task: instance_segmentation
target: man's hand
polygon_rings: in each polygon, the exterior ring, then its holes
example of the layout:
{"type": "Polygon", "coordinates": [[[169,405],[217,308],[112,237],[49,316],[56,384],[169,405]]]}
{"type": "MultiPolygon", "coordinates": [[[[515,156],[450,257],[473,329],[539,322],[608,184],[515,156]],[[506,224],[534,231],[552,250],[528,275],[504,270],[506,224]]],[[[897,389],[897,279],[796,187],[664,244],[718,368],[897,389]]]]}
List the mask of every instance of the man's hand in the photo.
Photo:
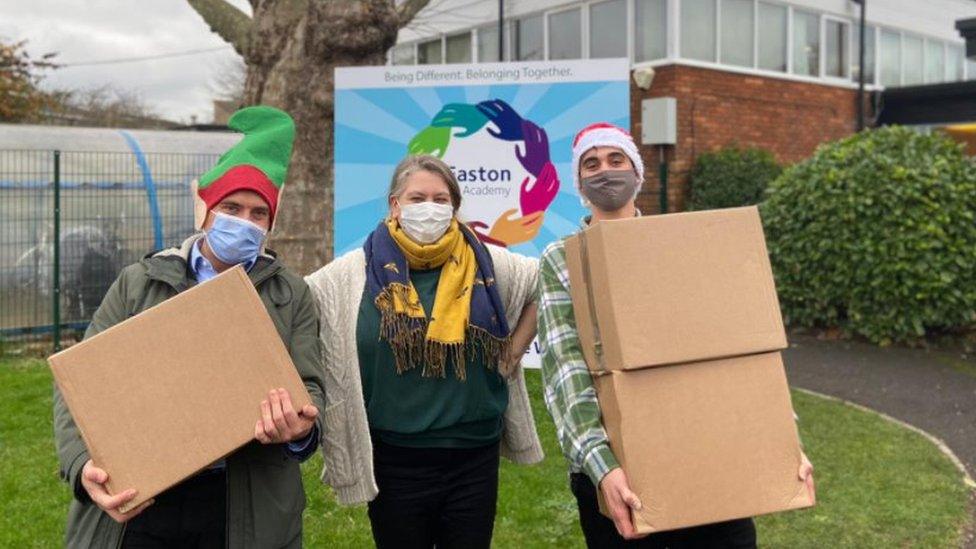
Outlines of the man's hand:
{"type": "Polygon", "coordinates": [[[107,472],[95,466],[92,460],[88,460],[83,467],[81,474],[81,483],[94,503],[114,520],[119,523],[123,523],[135,517],[152,504],[152,499],[125,513],[120,512],[119,508],[133,499],[137,493],[134,489],[126,490],[114,496],[110,495],[104,485],[108,480],[107,472]]]}
{"type": "Polygon", "coordinates": [[[283,388],[269,390],[267,399],[260,403],[262,419],[258,420],[255,427],[255,438],[263,444],[272,444],[285,443],[302,439],[308,435],[314,425],[319,410],[314,406],[310,404],[303,407],[299,413],[294,410],[290,396],[287,390],[283,388]]]}
{"type": "Polygon", "coordinates": [[[631,510],[640,510],[642,505],[638,497],[630,489],[625,475],[622,469],[618,467],[606,474],[600,482],[599,488],[603,495],[618,533],[625,539],[630,540],[646,537],[647,534],[640,535],[636,534],[632,521],[631,510]]]}
{"type": "Polygon", "coordinates": [[[815,486],[813,473],[814,469],[812,464],[807,457],[805,453],[801,452],[801,463],[799,468],[798,477],[800,480],[804,481],[812,498],[815,499],[815,486]]]}

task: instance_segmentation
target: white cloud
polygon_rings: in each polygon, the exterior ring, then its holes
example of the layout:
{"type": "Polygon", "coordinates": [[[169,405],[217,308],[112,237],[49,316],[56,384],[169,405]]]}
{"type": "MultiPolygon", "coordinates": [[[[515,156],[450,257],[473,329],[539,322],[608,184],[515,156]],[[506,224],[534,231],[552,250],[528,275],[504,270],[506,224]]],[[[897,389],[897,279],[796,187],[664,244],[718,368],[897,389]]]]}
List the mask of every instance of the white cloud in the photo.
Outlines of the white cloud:
{"type": "MultiPolygon", "coordinates": [[[[0,36],[8,40],[28,40],[28,50],[33,57],[49,52],[59,52],[57,60],[65,64],[154,55],[227,46],[184,0],[0,0],[0,36]]],[[[189,56],[105,65],[64,67],[49,74],[42,85],[49,89],[91,88],[107,84],[136,92],[161,116],[180,121],[189,121],[193,115],[201,122],[211,120],[215,73],[239,57],[229,46],[222,50],[189,56]]],[[[232,4],[250,14],[250,7],[246,0],[230,0],[232,4]]]]}

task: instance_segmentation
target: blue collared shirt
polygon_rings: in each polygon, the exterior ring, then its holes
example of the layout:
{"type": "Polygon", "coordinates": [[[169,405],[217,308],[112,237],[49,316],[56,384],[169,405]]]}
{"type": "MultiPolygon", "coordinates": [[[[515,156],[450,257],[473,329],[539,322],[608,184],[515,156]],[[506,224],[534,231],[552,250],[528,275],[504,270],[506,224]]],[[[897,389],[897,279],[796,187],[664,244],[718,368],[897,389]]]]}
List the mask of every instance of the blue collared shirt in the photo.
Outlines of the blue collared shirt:
{"type": "MultiPolygon", "coordinates": [[[[208,259],[202,253],[200,249],[202,237],[191,247],[189,259],[189,267],[190,273],[196,280],[198,284],[205,283],[219,274],[208,259]]],[[[313,442],[318,435],[317,426],[313,426],[311,432],[302,440],[287,443],[286,450],[290,457],[303,461],[310,456],[314,447],[313,442]]],[[[256,258],[244,264],[245,270],[250,271],[256,262],[256,258]]],[[[210,466],[215,469],[226,466],[223,459],[210,466]]]]}

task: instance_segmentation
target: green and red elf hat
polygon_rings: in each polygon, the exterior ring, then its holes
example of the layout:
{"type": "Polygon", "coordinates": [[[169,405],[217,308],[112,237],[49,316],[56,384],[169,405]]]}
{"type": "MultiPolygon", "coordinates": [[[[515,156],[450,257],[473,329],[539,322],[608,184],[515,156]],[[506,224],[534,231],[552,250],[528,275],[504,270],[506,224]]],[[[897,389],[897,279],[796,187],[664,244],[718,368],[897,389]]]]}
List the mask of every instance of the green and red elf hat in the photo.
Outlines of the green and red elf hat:
{"type": "Polygon", "coordinates": [[[228,195],[241,190],[250,190],[260,195],[269,206],[272,225],[286,177],[295,134],[295,126],[292,119],[286,112],[267,106],[254,106],[242,109],[233,114],[229,120],[228,127],[244,134],[243,139],[221,156],[216,166],[198,178],[196,190],[198,197],[205,205],[204,215],[228,195]]]}

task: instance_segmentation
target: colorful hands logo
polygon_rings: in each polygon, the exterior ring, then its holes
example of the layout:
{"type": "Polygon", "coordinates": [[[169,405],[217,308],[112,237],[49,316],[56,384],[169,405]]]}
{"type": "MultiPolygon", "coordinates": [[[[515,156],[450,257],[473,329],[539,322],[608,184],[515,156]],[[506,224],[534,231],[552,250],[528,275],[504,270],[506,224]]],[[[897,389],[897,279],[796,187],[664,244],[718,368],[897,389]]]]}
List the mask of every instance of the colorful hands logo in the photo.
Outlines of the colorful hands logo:
{"type": "Polygon", "coordinates": [[[468,224],[483,241],[504,246],[510,246],[534,239],[542,226],[546,210],[554,200],[559,189],[559,178],[550,156],[549,142],[546,132],[531,121],[524,119],[505,101],[495,99],[476,104],[452,103],[445,105],[432,120],[430,125],[415,135],[408,145],[408,154],[428,154],[443,158],[448,151],[452,136],[461,139],[476,136],[484,127],[492,139],[503,142],[514,142],[513,150],[515,158],[528,174],[518,186],[518,207],[506,209],[490,224],[482,220],[469,220],[468,224]]]}

